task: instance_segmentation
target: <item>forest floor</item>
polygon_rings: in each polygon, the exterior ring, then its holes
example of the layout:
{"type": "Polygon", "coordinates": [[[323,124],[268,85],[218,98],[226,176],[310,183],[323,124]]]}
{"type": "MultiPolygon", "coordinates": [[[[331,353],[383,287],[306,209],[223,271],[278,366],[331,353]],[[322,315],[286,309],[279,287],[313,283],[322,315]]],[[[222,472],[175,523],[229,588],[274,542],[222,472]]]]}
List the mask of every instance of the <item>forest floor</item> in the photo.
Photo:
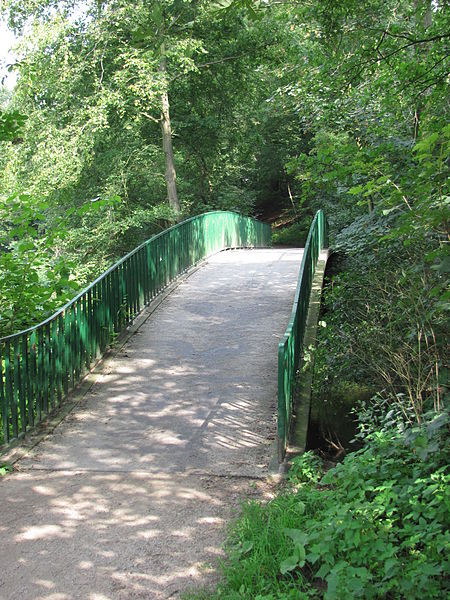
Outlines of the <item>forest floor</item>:
{"type": "Polygon", "coordinates": [[[302,253],[298,248],[223,252],[210,258],[206,264],[183,279],[147,319],[145,313],[127,342],[116,349],[89,390],[60,424],[15,465],[15,472],[0,481],[0,501],[2,506],[0,600],[107,600],[179,598],[185,590],[215,583],[228,522],[238,514],[240,503],[247,498],[270,498],[275,489],[269,478],[269,465],[275,454],[277,379],[277,347],[289,319],[302,253]]]}

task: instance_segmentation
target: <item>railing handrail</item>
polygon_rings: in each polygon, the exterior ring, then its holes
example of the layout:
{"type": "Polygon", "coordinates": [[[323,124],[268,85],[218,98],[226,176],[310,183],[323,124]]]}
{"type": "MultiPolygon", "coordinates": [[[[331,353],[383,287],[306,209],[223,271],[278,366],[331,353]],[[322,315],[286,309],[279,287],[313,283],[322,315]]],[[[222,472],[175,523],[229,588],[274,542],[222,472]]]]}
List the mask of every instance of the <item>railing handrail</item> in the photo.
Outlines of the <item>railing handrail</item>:
{"type": "Polygon", "coordinates": [[[237,247],[264,247],[270,245],[270,225],[230,211],[211,211],[185,220],[149,238],[119,260],[50,316],[38,324],[0,339],[0,441],[7,443],[21,436],[57,408],[104,353],[111,343],[162,290],[183,273],[200,261],[223,249],[237,247]]]}
{"type": "Polygon", "coordinates": [[[290,318],[284,334],[282,340],[279,342],[278,347],[283,347],[290,335],[293,327],[298,305],[305,266],[308,247],[310,247],[313,230],[317,225],[317,221],[321,210],[316,212],[316,213],[310,227],[305,245],[300,267],[299,272],[298,280],[294,296],[293,306],[291,312],[290,318]]]}
{"type": "Polygon", "coordinates": [[[297,370],[305,335],[307,312],[312,284],[312,280],[321,250],[328,244],[328,236],[326,219],[323,210],[318,210],[309,230],[300,267],[298,280],[291,314],[284,335],[278,346],[278,458],[280,462],[284,459],[291,422],[294,386],[297,376],[297,370]],[[302,322],[298,322],[301,316],[302,322]]]}
{"type": "MultiPolygon", "coordinates": [[[[63,313],[68,308],[74,304],[98,283],[100,282],[128,259],[134,255],[151,241],[168,234],[169,232],[178,228],[182,225],[186,224],[201,217],[214,214],[234,214],[240,216],[244,216],[232,211],[210,211],[193,216],[162,231],[154,235],[147,239],[131,251],[125,255],[100,275],[90,284],[79,292],[70,300],[49,317],[35,325],[20,331],[0,338],[0,343],[7,341],[31,332],[47,324],[63,313]]],[[[260,222],[252,217],[245,217],[255,222],[260,222]]]]}

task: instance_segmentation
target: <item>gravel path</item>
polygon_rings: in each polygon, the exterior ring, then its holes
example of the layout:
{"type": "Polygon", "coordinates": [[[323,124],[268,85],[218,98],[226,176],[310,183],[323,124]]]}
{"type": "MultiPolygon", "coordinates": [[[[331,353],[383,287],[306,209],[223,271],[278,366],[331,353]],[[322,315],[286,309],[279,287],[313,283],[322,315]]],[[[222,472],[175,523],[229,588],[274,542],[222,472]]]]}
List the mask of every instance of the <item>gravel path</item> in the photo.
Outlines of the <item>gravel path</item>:
{"type": "Polygon", "coordinates": [[[236,514],[241,498],[268,496],[271,488],[267,481],[268,465],[275,451],[277,346],[286,326],[292,305],[302,250],[227,251],[216,255],[177,287],[119,351],[74,411],[43,441],[18,463],[18,471],[0,482],[1,521],[0,526],[0,600],[118,600],[135,598],[156,599],[179,598],[184,590],[213,582],[216,576],[213,567],[221,553],[226,524],[236,514]]]}

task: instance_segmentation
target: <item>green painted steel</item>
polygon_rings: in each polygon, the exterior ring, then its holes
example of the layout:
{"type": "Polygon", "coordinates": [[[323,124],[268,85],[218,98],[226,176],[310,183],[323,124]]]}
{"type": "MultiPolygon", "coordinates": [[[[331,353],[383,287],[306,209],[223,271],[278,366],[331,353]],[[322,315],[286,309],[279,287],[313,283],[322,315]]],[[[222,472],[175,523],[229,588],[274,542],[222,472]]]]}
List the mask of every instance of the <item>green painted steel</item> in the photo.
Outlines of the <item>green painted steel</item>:
{"type": "Polygon", "coordinates": [[[284,459],[291,423],[294,395],[294,391],[297,375],[297,371],[302,350],[306,327],[307,316],[312,283],[320,252],[324,248],[328,247],[328,231],[326,219],[323,211],[319,210],[315,216],[308,235],[301,264],[298,282],[295,294],[291,316],[283,338],[278,347],[278,456],[280,463],[284,459]]]}
{"type": "Polygon", "coordinates": [[[191,218],[149,239],[119,261],[47,320],[24,331],[0,339],[0,443],[7,444],[20,437],[60,406],[61,402],[79,382],[118,334],[128,326],[142,309],[176,278],[201,260],[221,250],[236,247],[270,247],[271,234],[270,225],[232,212],[215,211],[191,218]]]}

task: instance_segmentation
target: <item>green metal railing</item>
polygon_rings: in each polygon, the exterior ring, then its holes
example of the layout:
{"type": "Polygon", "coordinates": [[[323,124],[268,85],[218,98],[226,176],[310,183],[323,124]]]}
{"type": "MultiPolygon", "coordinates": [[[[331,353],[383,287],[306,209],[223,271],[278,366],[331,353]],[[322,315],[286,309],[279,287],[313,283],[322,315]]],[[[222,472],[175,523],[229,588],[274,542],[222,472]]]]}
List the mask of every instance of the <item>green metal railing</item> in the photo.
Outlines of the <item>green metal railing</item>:
{"type": "Polygon", "coordinates": [[[6,444],[22,436],[50,413],[59,407],[63,400],[104,352],[113,339],[127,326],[146,305],[173,280],[201,260],[223,249],[235,247],[261,247],[270,245],[270,225],[234,213],[217,211],[191,218],[151,238],[124,257],[53,315],[38,325],[18,333],[0,339],[0,443],[6,444]]]}
{"type": "Polygon", "coordinates": [[[294,391],[297,375],[297,371],[302,350],[306,327],[307,316],[313,279],[320,252],[324,248],[328,246],[328,234],[326,218],[323,211],[319,210],[315,216],[308,235],[300,268],[299,278],[295,294],[291,316],[283,338],[278,347],[278,456],[280,463],[285,455],[291,422],[294,396],[294,391]]]}

